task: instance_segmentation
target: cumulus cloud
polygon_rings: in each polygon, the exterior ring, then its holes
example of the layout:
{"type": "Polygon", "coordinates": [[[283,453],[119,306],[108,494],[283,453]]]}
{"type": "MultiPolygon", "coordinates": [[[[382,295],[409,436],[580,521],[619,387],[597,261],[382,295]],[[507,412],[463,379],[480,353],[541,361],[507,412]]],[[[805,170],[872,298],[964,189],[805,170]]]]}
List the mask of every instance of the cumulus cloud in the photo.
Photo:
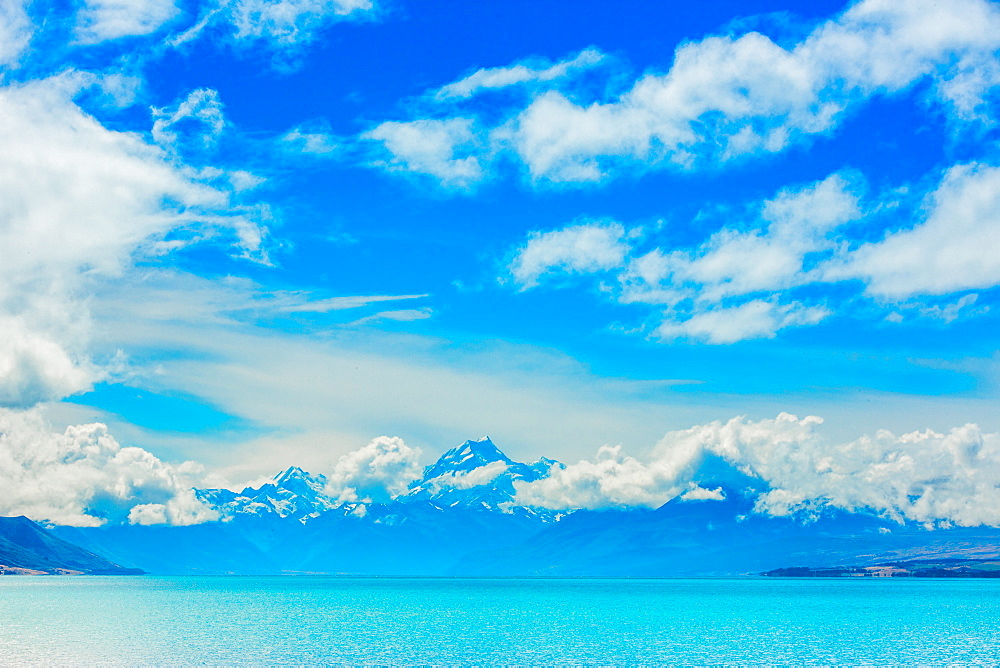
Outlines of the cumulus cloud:
{"type": "Polygon", "coordinates": [[[702,340],[712,344],[729,344],[750,339],[773,338],[778,331],[790,327],[816,324],[832,314],[830,310],[820,306],[809,307],[799,303],[781,304],[765,300],[753,300],[734,307],[718,307],[700,311],[683,320],[666,320],[652,332],[655,337],[668,341],[680,338],[702,340]]]}
{"type": "Polygon", "coordinates": [[[173,0],[85,0],[77,15],[76,37],[80,43],[91,44],[128,36],[137,36],[151,34],[177,15],[179,11],[173,0]]]}
{"type": "Polygon", "coordinates": [[[97,282],[124,275],[136,257],[152,257],[184,242],[183,237],[208,236],[217,231],[226,231],[240,254],[258,252],[264,232],[254,212],[243,210],[233,201],[234,189],[220,169],[202,176],[137,134],[109,130],[75,103],[73,97],[96,80],[92,75],[74,73],[0,88],[0,321],[6,334],[0,348],[0,394],[0,402],[21,406],[82,391],[101,374],[88,358],[89,313],[85,297],[97,282]],[[165,248],[161,246],[167,234],[175,235],[165,248]]]}
{"type": "Polygon", "coordinates": [[[675,467],[676,461],[664,459],[646,463],[625,454],[620,446],[602,446],[593,461],[585,460],[560,468],[552,469],[549,477],[529,483],[515,481],[516,494],[515,503],[519,505],[543,507],[554,509],[599,508],[635,506],[658,507],[678,494],[686,486],[687,480],[681,480],[681,471],[675,467]]]}
{"type": "Polygon", "coordinates": [[[1000,284],[1000,258],[994,249],[1000,248],[1000,167],[979,163],[969,163],[950,168],[934,191],[930,193],[925,204],[926,218],[915,225],[889,234],[880,241],[864,244],[829,264],[826,270],[828,280],[857,278],[865,281],[867,293],[878,297],[898,299],[916,295],[940,295],[968,289],[989,288],[1000,284]]]}
{"type": "Polygon", "coordinates": [[[657,234],[608,222],[568,226],[558,231],[531,233],[507,268],[523,290],[561,273],[611,272],[618,283],[603,281],[601,293],[624,304],[645,304],[655,311],[647,333],[667,341],[680,338],[723,344],[755,338],[771,338],[783,329],[818,324],[855,299],[889,310],[886,321],[902,322],[904,311],[921,318],[949,322],[987,312],[988,306],[974,307],[980,296],[965,292],[1000,287],[1000,260],[994,250],[1000,243],[1000,168],[980,162],[949,167],[922,199],[914,191],[912,207],[897,207],[895,202],[862,205],[867,184],[859,173],[836,173],[814,183],[785,187],[772,197],[757,204],[754,218],[727,220],[703,241],[689,248],[657,245],[657,234]],[[883,239],[860,242],[856,223],[892,222],[883,239]]]}
{"type": "Polygon", "coordinates": [[[784,412],[774,419],[751,421],[741,417],[668,433],[658,444],[648,462],[625,455],[619,447],[603,447],[593,461],[583,460],[537,482],[516,482],[518,503],[554,508],[601,508],[633,505],[658,506],[679,495],[688,500],[718,498],[724,490],[697,490],[698,467],[706,455],[718,455],[742,472],[766,482],[768,489],[757,497],[756,512],[780,516],[832,507],[853,511],[867,508],[898,521],[913,521],[931,525],[1000,526],[1000,470],[994,465],[1000,455],[1000,434],[986,433],[970,424],[942,433],[926,430],[897,435],[885,430],[844,443],[831,443],[818,432],[823,420],[812,415],[801,419],[784,412]]]}
{"type": "Polygon", "coordinates": [[[843,225],[862,217],[859,199],[860,177],[836,173],[818,182],[782,189],[772,198],[759,203],[756,220],[724,227],[692,249],[647,246],[656,236],[609,221],[570,226],[550,232],[530,234],[526,243],[517,250],[507,269],[522,289],[532,288],[551,274],[611,272],[618,277],[617,285],[603,283],[603,293],[625,304],[646,304],[661,310],[651,334],[666,341],[684,337],[722,345],[753,338],[768,338],[785,328],[815,324],[832,314],[828,307],[787,298],[791,289],[821,280],[815,270],[819,260],[831,258],[842,242],[836,231],[843,225]]]}
{"type": "MultiPolygon", "coordinates": [[[[527,105],[508,107],[500,120],[491,122],[460,109],[464,126],[477,129],[476,141],[465,141],[476,152],[466,157],[477,162],[476,174],[468,173],[460,185],[486,174],[487,162],[503,155],[520,163],[534,182],[591,182],[622,173],[654,168],[695,169],[754,155],[778,152],[834,130],[852,110],[873,97],[894,95],[927,81],[928,95],[957,125],[990,117],[988,98],[1000,79],[997,52],[1000,47],[1000,8],[985,0],[957,0],[946,5],[929,0],[862,0],[841,14],[820,24],[800,42],[786,48],[759,32],[709,37],[680,45],[667,72],[649,71],[621,94],[607,99],[588,97],[585,91],[560,90],[555,75],[549,88],[542,86],[541,71],[521,65],[483,70],[441,89],[439,116],[453,114],[455,101],[488,87],[530,80],[541,87],[527,105]]],[[[379,163],[384,167],[436,174],[445,184],[456,182],[403,159],[379,163]]],[[[445,123],[458,119],[430,117],[410,122],[445,123]]]]}
{"type": "Polygon", "coordinates": [[[525,62],[506,67],[483,68],[460,80],[444,86],[434,93],[434,99],[441,100],[453,98],[466,99],[487,90],[495,90],[517,85],[538,82],[548,82],[563,78],[576,71],[590,68],[600,63],[606,57],[599,50],[591,48],[583,50],[573,58],[551,64],[544,62],[525,62]]]}
{"type": "Polygon", "coordinates": [[[33,519],[74,526],[96,526],[121,523],[190,525],[217,519],[217,514],[194,497],[192,483],[200,473],[200,468],[190,462],[177,466],[165,463],[141,448],[121,446],[102,423],[69,426],[62,434],[51,429],[39,409],[20,411],[0,409],[0,515],[25,515],[33,519]]]}
{"type": "MultiPolygon", "coordinates": [[[[51,320],[43,315],[20,312],[15,315],[7,314],[0,316],[0,328],[3,332],[0,347],[0,405],[13,406],[28,406],[54,398],[71,395],[87,389],[100,372],[88,359],[84,349],[73,336],[86,334],[85,327],[73,323],[67,314],[58,314],[51,320]]],[[[86,316],[79,308],[70,308],[71,312],[86,316]]]]}
{"type": "Polygon", "coordinates": [[[385,502],[407,491],[409,483],[420,475],[421,469],[419,462],[421,449],[408,447],[401,438],[383,436],[374,439],[365,446],[342,456],[329,476],[325,493],[338,502],[385,502]]]}
{"type": "MultiPolygon", "coordinates": [[[[988,1],[968,0],[947,7],[923,0],[894,3],[866,0],[819,26],[799,44],[788,50],[757,33],[710,38],[680,46],[667,74],[647,74],[617,101],[580,105],[553,91],[532,102],[516,119],[513,146],[533,177],[559,181],[600,179],[618,166],[634,161],[691,168],[705,162],[723,162],[748,154],[778,152],[808,137],[833,130],[851,107],[870,97],[895,93],[928,76],[935,83],[951,82],[958,71],[976,72],[983,80],[976,90],[982,92],[997,81],[992,63],[1000,43],[1000,11],[988,1]]],[[[981,106],[971,85],[951,96],[945,88],[936,88],[941,101],[954,105],[961,95],[964,109],[981,106]]]]}
{"type": "Polygon", "coordinates": [[[711,500],[720,501],[725,500],[726,496],[722,486],[712,489],[704,488],[695,483],[691,483],[688,490],[681,494],[679,498],[685,501],[698,501],[711,500]]]}
{"type": "Polygon", "coordinates": [[[371,164],[382,167],[390,171],[402,171],[433,176],[445,184],[460,187],[465,187],[480,180],[483,174],[479,157],[471,154],[477,144],[473,127],[474,120],[467,118],[453,118],[444,120],[422,120],[407,122],[385,122],[363,135],[361,139],[380,143],[384,147],[386,157],[376,158],[371,164]]]}
{"type": "Polygon", "coordinates": [[[0,5],[0,66],[16,67],[29,44],[34,32],[34,26],[28,14],[27,10],[30,0],[10,0],[0,5]]]}
{"type": "Polygon", "coordinates": [[[543,233],[535,232],[530,234],[527,243],[517,250],[508,267],[512,277],[524,289],[536,286],[541,276],[550,272],[587,273],[610,270],[620,266],[629,250],[624,227],[616,223],[595,222],[571,226],[558,230],[543,233]]]}
{"type": "Polygon", "coordinates": [[[740,296],[762,291],[775,291],[808,281],[806,261],[812,254],[833,249],[835,242],[828,234],[845,223],[861,217],[857,196],[848,180],[838,173],[821,181],[801,187],[785,188],[774,198],[763,203],[760,210],[760,227],[744,231],[724,227],[692,252],[676,251],[664,256],[659,275],[639,271],[636,276],[643,280],[634,286],[630,299],[641,299],[643,287],[655,289],[665,280],[680,288],[678,297],[716,302],[728,297],[740,296]]]}

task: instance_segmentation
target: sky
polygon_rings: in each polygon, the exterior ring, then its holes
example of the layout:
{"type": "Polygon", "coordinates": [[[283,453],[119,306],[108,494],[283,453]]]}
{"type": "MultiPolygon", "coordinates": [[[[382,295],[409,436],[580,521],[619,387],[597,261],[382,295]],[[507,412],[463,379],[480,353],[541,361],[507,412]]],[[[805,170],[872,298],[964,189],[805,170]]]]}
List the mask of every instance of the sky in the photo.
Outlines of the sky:
{"type": "Polygon", "coordinates": [[[8,0],[0,6],[0,475],[0,511],[74,523],[103,522],[100,505],[179,524],[208,518],[189,492],[191,485],[241,486],[292,465],[341,477],[360,452],[405,454],[409,473],[460,442],[487,434],[516,461],[546,456],[582,466],[525,496],[552,506],[652,505],[685,489],[682,434],[702,434],[699,447],[751,468],[787,493],[763,502],[775,509],[822,497],[924,519],[955,519],[984,488],[1000,516],[990,449],[1000,428],[996,315],[1000,281],[999,4],[985,0],[824,2],[522,1],[459,3],[436,0],[8,0]],[[840,457],[842,475],[913,459],[877,499],[816,479],[829,456],[840,457]],[[808,453],[798,474],[773,472],[753,437],[719,435],[764,429],[769,442],[808,453]],[[948,470],[947,508],[909,513],[907,504],[942,475],[948,470]],[[603,481],[595,498],[584,494],[584,479],[603,481]]]}

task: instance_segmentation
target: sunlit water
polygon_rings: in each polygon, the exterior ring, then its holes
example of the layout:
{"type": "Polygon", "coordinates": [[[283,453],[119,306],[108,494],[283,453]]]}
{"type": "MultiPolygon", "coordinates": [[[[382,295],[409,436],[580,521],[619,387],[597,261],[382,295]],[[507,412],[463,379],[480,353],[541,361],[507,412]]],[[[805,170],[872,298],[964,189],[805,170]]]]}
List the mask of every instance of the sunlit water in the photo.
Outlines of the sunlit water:
{"type": "Polygon", "coordinates": [[[429,579],[294,577],[6,577],[0,578],[0,664],[258,664],[708,664],[731,663],[832,664],[992,664],[1000,661],[1000,581],[789,579],[620,580],[616,579],[429,579]]]}

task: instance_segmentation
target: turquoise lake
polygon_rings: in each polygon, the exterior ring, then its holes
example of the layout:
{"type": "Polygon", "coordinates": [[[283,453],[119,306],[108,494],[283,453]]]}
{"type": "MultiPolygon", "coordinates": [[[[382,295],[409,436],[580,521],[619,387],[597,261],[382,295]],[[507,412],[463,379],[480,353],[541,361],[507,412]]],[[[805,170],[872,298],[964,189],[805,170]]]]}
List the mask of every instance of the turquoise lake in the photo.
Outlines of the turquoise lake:
{"type": "Polygon", "coordinates": [[[803,664],[996,663],[1000,658],[1000,580],[763,579],[474,579],[291,577],[6,577],[0,578],[0,664],[216,665],[409,664],[654,664],[784,663],[803,664]]]}

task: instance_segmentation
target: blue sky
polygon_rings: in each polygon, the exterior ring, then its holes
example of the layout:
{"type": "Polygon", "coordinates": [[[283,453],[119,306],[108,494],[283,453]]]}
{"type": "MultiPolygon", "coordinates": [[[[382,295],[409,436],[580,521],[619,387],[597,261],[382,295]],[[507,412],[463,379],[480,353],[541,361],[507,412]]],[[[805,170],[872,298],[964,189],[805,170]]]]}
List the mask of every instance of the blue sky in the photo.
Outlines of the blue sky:
{"type": "Polygon", "coordinates": [[[398,436],[430,458],[461,440],[487,433],[515,458],[583,459],[606,443],[646,454],[666,432],[737,416],[820,415],[831,443],[886,429],[899,433],[974,424],[998,431],[996,309],[1000,277],[1000,167],[997,142],[1000,6],[987,1],[933,2],[423,2],[364,0],[149,0],[13,1],[0,14],[3,169],[0,173],[0,321],[9,335],[0,350],[0,401],[12,411],[43,411],[54,427],[99,420],[122,442],[141,447],[167,462],[198,461],[207,473],[236,484],[293,464],[321,471],[378,435],[398,436]]]}

